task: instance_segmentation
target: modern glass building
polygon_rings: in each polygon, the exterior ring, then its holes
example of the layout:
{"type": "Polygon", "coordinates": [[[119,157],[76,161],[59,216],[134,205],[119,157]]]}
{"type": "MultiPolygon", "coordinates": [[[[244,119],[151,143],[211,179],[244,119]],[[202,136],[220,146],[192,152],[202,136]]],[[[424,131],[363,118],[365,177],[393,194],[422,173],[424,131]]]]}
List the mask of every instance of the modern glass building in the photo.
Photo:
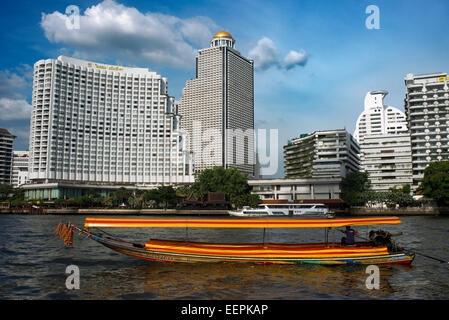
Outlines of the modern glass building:
{"type": "Polygon", "coordinates": [[[179,117],[176,113],[176,104],[173,97],[168,96],[168,82],[166,78],[146,68],[125,67],[102,64],[68,57],[61,56],[56,59],[40,60],[34,64],[34,74],[31,123],[30,133],[29,178],[32,184],[26,186],[31,198],[42,194],[38,189],[57,189],[58,191],[47,190],[46,198],[60,197],[64,192],[58,185],[76,184],[80,189],[84,184],[87,188],[118,188],[122,186],[133,186],[152,187],[165,184],[181,184],[193,181],[188,154],[182,149],[183,139],[178,129],[179,117]]]}

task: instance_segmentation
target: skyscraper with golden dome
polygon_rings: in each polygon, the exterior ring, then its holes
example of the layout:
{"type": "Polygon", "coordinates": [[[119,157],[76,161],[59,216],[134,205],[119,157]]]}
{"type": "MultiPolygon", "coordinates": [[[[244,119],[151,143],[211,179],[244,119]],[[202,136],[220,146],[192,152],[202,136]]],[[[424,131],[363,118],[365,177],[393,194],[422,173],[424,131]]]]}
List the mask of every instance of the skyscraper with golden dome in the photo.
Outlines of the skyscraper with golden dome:
{"type": "Polygon", "coordinates": [[[234,167],[250,176],[254,175],[255,160],[254,147],[254,62],[244,57],[234,48],[235,40],[228,32],[222,30],[214,35],[210,42],[210,47],[199,50],[196,60],[196,78],[187,81],[179,102],[179,112],[182,117],[181,126],[188,136],[188,147],[193,157],[193,164],[195,172],[216,166],[222,166],[226,168],[234,167]]]}

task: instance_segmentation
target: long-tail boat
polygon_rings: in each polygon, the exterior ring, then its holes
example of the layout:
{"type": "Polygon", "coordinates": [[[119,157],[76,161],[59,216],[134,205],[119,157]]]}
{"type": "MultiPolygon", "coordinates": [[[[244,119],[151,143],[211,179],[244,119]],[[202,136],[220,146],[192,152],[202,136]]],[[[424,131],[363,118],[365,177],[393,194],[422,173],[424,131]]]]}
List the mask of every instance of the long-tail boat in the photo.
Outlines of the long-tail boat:
{"type": "Polygon", "coordinates": [[[352,245],[343,245],[339,243],[328,241],[331,228],[350,226],[361,226],[387,224],[401,224],[400,218],[395,217],[375,217],[371,218],[327,219],[298,219],[294,218],[256,219],[203,219],[155,218],[135,219],[113,218],[85,218],[85,227],[91,228],[116,227],[128,228],[133,227],[188,228],[263,228],[264,239],[262,243],[217,243],[152,239],[143,244],[128,242],[108,235],[102,231],[93,233],[90,229],[82,228],[70,223],[60,224],[55,232],[64,238],[65,242],[70,245],[72,241],[69,234],[76,230],[87,237],[107,247],[120,253],[139,258],[156,261],[171,262],[246,262],[268,264],[324,264],[328,265],[345,264],[391,264],[395,263],[410,264],[414,258],[414,254],[389,243],[377,243],[373,241],[357,242],[352,245]],[[321,243],[293,244],[265,243],[265,231],[269,228],[325,228],[325,241],[321,243]]]}

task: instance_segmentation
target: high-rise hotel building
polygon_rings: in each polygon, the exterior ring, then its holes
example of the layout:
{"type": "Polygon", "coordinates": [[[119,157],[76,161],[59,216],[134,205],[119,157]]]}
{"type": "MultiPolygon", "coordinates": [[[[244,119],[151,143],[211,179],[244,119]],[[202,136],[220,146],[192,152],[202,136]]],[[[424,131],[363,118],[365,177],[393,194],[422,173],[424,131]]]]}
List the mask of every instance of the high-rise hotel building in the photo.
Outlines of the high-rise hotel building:
{"type": "Polygon", "coordinates": [[[62,56],[56,59],[40,60],[34,64],[34,76],[30,135],[29,178],[34,185],[27,185],[29,198],[42,198],[47,199],[76,196],[79,188],[96,185],[104,188],[122,186],[151,186],[192,182],[186,153],[180,149],[180,142],[182,138],[176,128],[177,120],[174,97],[168,96],[168,80],[150,69],[108,65],[62,56]]]}
{"type": "Polygon", "coordinates": [[[431,161],[449,160],[449,78],[446,73],[433,73],[419,75],[409,74],[404,78],[406,87],[405,108],[406,114],[410,129],[412,153],[413,175],[413,184],[416,188],[421,181],[424,175],[424,170],[431,161]]]}
{"type": "Polygon", "coordinates": [[[384,105],[383,101],[388,92],[386,91],[373,91],[366,94],[365,99],[364,110],[358,118],[354,135],[360,146],[361,169],[369,174],[372,189],[376,191],[385,191],[395,187],[401,187],[406,184],[412,184],[412,169],[411,154],[410,135],[408,130],[406,118],[404,113],[395,107],[384,105]]]}
{"type": "Polygon", "coordinates": [[[254,66],[253,61],[245,58],[234,48],[235,41],[228,32],[220,31],[214,35],[210,43],[210,47],[200,50],[196,59],[196,78],[187,82],[180,99],[179,112],[182,117],[181,126],[189,136],[189,149],[192,154],[194,168],[196,172],[216,166],[222,166],[226,168],[234,167],[250,176],[254,175],[255,160],[254,147],[254,66]]]}

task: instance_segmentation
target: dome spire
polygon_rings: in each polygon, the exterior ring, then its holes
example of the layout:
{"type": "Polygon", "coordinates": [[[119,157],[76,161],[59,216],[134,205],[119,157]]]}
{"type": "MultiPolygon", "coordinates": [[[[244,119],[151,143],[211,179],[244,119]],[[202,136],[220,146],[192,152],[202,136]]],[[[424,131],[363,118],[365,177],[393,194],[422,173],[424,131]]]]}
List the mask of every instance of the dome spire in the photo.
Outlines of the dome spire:
{"type": "Polygon", "coordinates": [[[235,41],[229,32],[225,31],[226,30],[221,30],[215,34],[210,42],[210,47],[214,47],[225,46],[229,47],[234,48],[235,41]]]}

